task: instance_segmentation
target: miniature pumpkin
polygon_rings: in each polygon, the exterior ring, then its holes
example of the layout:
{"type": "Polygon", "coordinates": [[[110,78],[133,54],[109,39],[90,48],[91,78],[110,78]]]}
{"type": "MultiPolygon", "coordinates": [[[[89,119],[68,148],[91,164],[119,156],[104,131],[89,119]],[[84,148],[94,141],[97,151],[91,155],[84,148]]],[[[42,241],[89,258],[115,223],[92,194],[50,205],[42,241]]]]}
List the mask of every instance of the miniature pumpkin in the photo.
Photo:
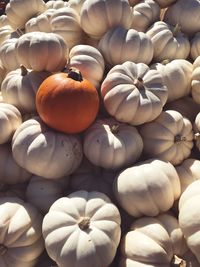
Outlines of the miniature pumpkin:
{"type": "Polygon", "coordinates": [[[99,98],[98,93],[95,87],[87,80],[83,78],[80,72],[76,69],[72,69],[67,73],[57,73],[50,76],[42,82],[36,94],[36,107],[39,115],[46,124],[51,127],[59,131],[66,133],[77,133],[82,131],[89,127],[90,125],[95,119],[99,109],[99,98]]]}
{"type": "Polygon", "coordinates": [[[193,60],[197,60],[196,59],[200,54],[200,34],[198,31],[193,37],[190,42],[191,42],[191,46],[190,55],[193,60]]]}
{"type": "Polygon", "coordinates": [[[64,2],[63,0],[50,0],[46,2],[46,5],[47,9],[57,9],[68,6],[68,2],[64,2]]]}
{"type": "Polygon", "coordinates": [[[198,150],[200,151],[200,112],[199,112],[196,117],[193,125],[194,135],[195,143],[198,150]]]}
{"type": "Polygon", "coordinates": [[[195,102],[195,103],[200,104],[200,56],[198,56],[194,62],[193,65],[192,79],[191,86],[191,93],[192,97],[195,102]]]}
{"type": "Polygon", "coordinates": [[[113,260],[121,237],[121,228],[120,230],[121,218],[118,208],[113,204],[107,196],[102,193],[94,191],[90,192],[84,191],[76,191],[66,197],[63,197],[55,201],[45,216],[43,220],[42,230],[46,249],[49,256],[55,261],[58,266],[63,267],[67,266],[86,267],[90,266],[94,267],[105,266],[109,266],[113,260]]]}
{"type": "Polygon", "coordinates": [[[81,10],[82,6],[85,1],[86,0],[69,0],[67,3],[69,4],[67,5],[77,11],[78,14],[80,15],[81,10]]]}
{"type": "Polygon", "coordinates": [[[0,59],[2,64],[7,71],[14,70],[20,66],[20,64],[18,60],[15,47],[18,40],[18,38],[11,38],[6,40],[1,44],[0,49],[0,59]]]}

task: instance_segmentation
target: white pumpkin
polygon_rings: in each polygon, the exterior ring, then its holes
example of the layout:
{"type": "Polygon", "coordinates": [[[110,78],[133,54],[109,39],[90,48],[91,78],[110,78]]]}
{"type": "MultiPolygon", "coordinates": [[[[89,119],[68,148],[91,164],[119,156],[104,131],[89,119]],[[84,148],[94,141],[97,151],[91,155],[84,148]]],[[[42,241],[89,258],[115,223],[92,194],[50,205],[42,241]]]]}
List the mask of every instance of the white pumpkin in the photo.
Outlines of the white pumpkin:
{"type": "Polygon", "coordinates": [[[7,74],[2,83],[1,88],[2,95],[5,102],[11,104],[15,106],[19,109],[22,114],[28,113],[32,113],[36,112],[35,99],[36,93],[40,85],[43,81],[45,79],[50,75],[50,73],[45,71],[37,72],[38,71],[27,70],[25,67],[21,66],[22,67],[12,71],[11,71],[7,74]]]}
{"type": "Polygon", "coordinates": [[[131,28],[141,32],[146,32],[146,31],[154,22],[159,20],[160,14],[160,8],[158,4],[155,1],[151,0],[142,0],[137,4],[132,7],[132,15],[133,15],[131,28]]]}
{"type": "Polygon", "coordinates": [[[44,70],[52,72],[61,71],[65,66],[68,53],[68,48],[61,36],[54,33],[36,32],[30,32],[23,35],[19,37],[18,42],[17,40],[15,49],[18,61],[27,68],[37,71],[44,71],[44,70]]]}
{"type": "Polygon", "coordinates": [[[168,96],[167,103],[168,103],[186,96],[189,96],[191,92],[191,85],[193,69],[193,65],[188,60],[182,59],[175,59],[170,62],[162,63],[157,63],[152,65],[151,68],[158,70],[162,77],[163,81],[163,82],[166,86],[168,90],[168,96]]]}
{"type": "Polygon", "coordinates": [[[195,103],[200,104],[200,56],[198,56],[194,62],[193,65],[192,79],[191,84],[191,93],[192,97],[195,102],[195,103]]]}
{"type": "Polygon", "coordinates": [[[129,29],[131,25],[132,21],[132,14],[130,6],[127,0],[108,0],[104,1],[98,0],[85,0],[81,8],[80,19],[82,29],[90,36],[94,38],[99,39],[110,29],[113,27],[118,26],[124,27],[125,29],[129,29]]]}
{"type": "Polygon", "coordinates": [[[193,37],[190,42],[191,42],[190,57],[193,59],[191,60],[195,60],[200,54],[200,32],[197,32],[193,37]]]}
{"type": "Polygon", "coordinates": [[[57,9],[68,6],[68,2],[64,2],[63,0],[49,0],[51,1],[47,1],[46,4],[47,9],[57,9]]]}
{"type": "Polygon", "coordinates": [[[38,258],[44,249],[44,242],[42,236],[42,217],[40,213],[30,204],[25,202],[18,198],[14,197],[0,197],[0,209],[1,219],[0,224],[1,230],[0,259],[0,263],[2,267],[34,267],[38,258]]]}
{"type": "Polygon", "coordinates": [[[182,116],[179,112],[172,110],[166,110],[161,113],[154,121],[141,125],[139,131],[142,137],[144,145],[144,153],[149,157],[156,157],[162,160],[168,161],[172,163],[173,165],[177,165],[190,156],[193,145],[193,140],[194,136],[192,128],[192,123],[186,118],[182,116]]]}
{"type": "Polygon", "coordinates": [[[6,25],[2,27],[0,27],[0,44],[1,44],[6,40],[11,38],[15,38],[13,37],[14,33],[15,33],[10,25],[6,25]]]}
{"type": "Polygon", "coordinates": [[[154,120],[162,111],[163,107],[167,101],[168,93],[167,89],[163,82],[162,78],[160,74],[157,70],[151,70],[146,64],[140,63],[136,64],[130,61],[128,61],[122,64],[114,66],[108,73],[102,83],[101,88],[101,95],[106,109],[109,114],[114,117],[119,121],[128,123],[132,125],[139,125],[144,123],[150,121],[154,120]]]}
{"type": "Polygon", "coordinates": [[[177,0],[155,0],[155,2],[157,2],[160,6],[161,8],[165,8],[175,3],[177,0]]]}
{"type": "Polygon", "coordinates": [[[4,79],[6,75],[6,71],[7,72],[0,59],[0,88],[2,83],[2,82],[4,79]]]}
{"type": "Polygon", "coordinates": [[[80,45],[82,44],[74,46],[71,50],[70,50],[68,62],[68,68],[74,67],[80,70],[81,73],[84,78],[88,80],[97,88],[99,88],[102,80],[103,78],[105,67],[104,59],[102,55],[98,49],[89,45],[80,45]]]}
{"type": "Polygon", "coordinates": [[[48,254],[56,263],[60,267],[70,266],[83,267],[88,267],[88,263],[91,267],[108,266],[113,261],[121,236],[121,228],[120,230],[121,218],[118,208],[113,204],[107,196],[99,192],[77,191],[65,197],[61,198],[54,202],[45,216],[43,221],[42,230],[46,249],[48,254]]]}
{"type": "Polygon", "coordinates": [[[42,0],[31,0],[31,4],[30,5],[30,0],[10,0],[8,4],[6,6],[5,12],[9,21],[9,23],[12,27],[15,30],[20,29],[24,29],[25,23],[31,18],[35,16],[39,13],[42,13],[46,8],[45,2],[42,0]]]}
{"type": "Polygon", "coordinates": [[[13,135],[17,128],[21,125],[22,121],[22,117],[20,111],[14,106],[10,104],[6,103],[0,103],[0,144],[3,144],[10,141],[11,140],[13,135]]]}
{"type": "Polygon", "coordinates": [[[0,28],[5,26],[8,25],[9,25],[9,21],[7,15],[6,14],[2,14],[0,17],[0,28]]]}
{"type": "Polygon", "coordinates": [[[114,27],[106,32],[105,35],[103,35],[98,44],[98,47],[109,67],[112,67],[118,64],[121,64],[127,61],[131,61],[135,63],[144,63],[148,65],[151,61],[153,57],[153,45],[151,40],[145,33],[132,29],[127,29],[120,27],[114,27]]]}
{"type": "Polygon", "coordinates": [[[190,44],[189,40],[180,30],[178,26],[176,27],[172,26],[168,24],[163,21],[157,21],[147,30],[146,34],[151,40],[153,44],[154,50],[153,58],[155,62],[160,62],[167,59],[167,60],[180,59],[186,59],[188,56],[190,52],[190,44]]]}
{"type": "Polygon", "coordinates": [[[85,1],[86,0],[69,0],[67,3],[69,4],[67,5],[77,11],[78,14],[80,15],[81,10],[82,6],[85,1]]]}
{"type": "Polygon", "coordinates": [[[106,169],[119,169],[134,163],[138,160],[142,152],[143,148],[143,144],[141,136],[140,136],[136,127],[123,123],[119,122],[112,118],[107,118],[105,119],[98,119],[85,131],[83,141],[83,146],[84,154],[88,160],[94,164],[94,165],[102,167],[106,169]]]}
{"type": "Polygon", "coordinates": [[[127,213],[134,217],[149,216],[156,216],[161,213],[169,210],[173,205],[175,200],[177,200],[180,196],[181,191],[179,178],[175,168],[170,162],[163,161],[156,158],[145,160],[128,168],[124,169],[117,175],[115,180],[113,186],[114,193],[119,204],[127,213]]]}
{"type": "Polygon", "coordinates": [[[194,134],[194,138],[197,149],[200,151],[200,112],[199,112],[196,117],[193,125],[194,134]]]}
{"type": "Polygon", "coordinates": [[[17,163],[22,167],[34,174],[42,177],[47,178],[53,179],[62,177],[70,174],[80,165],[82,158],[83,153],[82,150],[82,146],[79,137],[75,135],[67,135],[53,130],[49,128],[43,123],[39,117],[35,117],[35,118],[27,120],[21,124],[18,128],[13,137],[12,142],[12,146],[13,156],[17,163]]]}

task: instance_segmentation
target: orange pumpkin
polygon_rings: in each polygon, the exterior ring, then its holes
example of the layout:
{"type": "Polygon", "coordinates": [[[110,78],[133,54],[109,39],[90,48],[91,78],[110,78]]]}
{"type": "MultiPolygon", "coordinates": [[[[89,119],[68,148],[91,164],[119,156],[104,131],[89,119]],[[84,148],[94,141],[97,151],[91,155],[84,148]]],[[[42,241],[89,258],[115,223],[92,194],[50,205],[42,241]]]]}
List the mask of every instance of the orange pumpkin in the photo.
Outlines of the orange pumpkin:
{"type": "Polygon", "coordinates": [[[66,133],[78,133],[83,131],[90,126],[90,125],[95,119],[99,109],[99,96],[97,91],[95,87],[87,80],[83,78],[80,72],[76,69],[70,69],[68,73],[57,73],[50,76],[42,82],[36,94],[36,105],[37,111],[42,120],[50,127],[59,131],[66,133]]]}

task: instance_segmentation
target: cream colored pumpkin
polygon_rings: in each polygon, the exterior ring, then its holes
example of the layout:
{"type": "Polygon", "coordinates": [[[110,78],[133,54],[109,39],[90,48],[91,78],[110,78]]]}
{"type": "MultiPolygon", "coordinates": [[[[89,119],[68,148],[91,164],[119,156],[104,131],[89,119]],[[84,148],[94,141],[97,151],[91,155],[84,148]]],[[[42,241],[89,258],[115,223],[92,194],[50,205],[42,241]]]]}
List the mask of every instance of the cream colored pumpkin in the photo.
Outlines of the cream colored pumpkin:
{"type": "MultiPolygon", "coordinates": [[[[25,27],[25,31],[26,33],[31,32],[39,32],[37,31],[44,32],[52,32],[50,21],[52,14],[56,11],[53,9],[47,9],[47,10],[37,16],[30,19],[26,22],[25,27]]],[[[47,3],[49,3],[48,1],[47,3]]]]}
{"type": "Polygon", "coordinates": [[[77,11],[78,14],[80,15],[81,10],[82,6],[85,1],[86,0],[69,0],[67,3],[69,4],[67,5],[77,11]]]}
{"type": "Polygon", "coordinates": [[[10,0],[8,4],[6,6],[5,12],[9,21],[9,23],[12,27],[15,30],[20,29],[24,29],[25,23],[31,18],[35,16],[39,13],[41,13],[45,11],[46,7],[45,2],[42,0],[31,0],[31,4],[30,5],[30,0],[17,0],[19,1],[14,0],[10,0]]]}
{"type": "Polygon", "coordinates": [[[121,218],[118,208],[113,204],[107,196],[99,192],[77,191],[65,197],[61,198],[54,202],[45,216],[43,221],[42,230],[46,249],[48,254],[56,263],[60,267],[70,266],[83,267],[88,267],[88,263],[91,267],[108,266],[113,261],[121,236],[121,228],[120,230],[121,218]]]}
{"type": "Polygon", "coordinates": [[[167,61],[166,64],[157,63],[152,65],[151,68],[158,70],[161,75],[163,79],[163,82],[166,86],[168,90],[168,97],[167,102],[170,102],[181,98],[190,94],[191,90],[191,83],[192,79],[193,65],[188,61],[184,59],[175,59],[170,62],[167,61]]]}
{"type": "Polygon", "coordinates": [[[114,27],[106,32],[106,34],[101,38],[99,42],[98,47],[109,67],[112,67],[118,64],[121,64],[127,61],[131,61],[135,63],[144,63],[148,65],[151,61],[153,57],[153,46],[151,41],[149,37],[145,33],[132,29],[127,29],[120,27],[114,27]]]}
{"type": "Polygon", "coordinates": [[[42,217],[40,214],[31,204],[23,202],[21,199],[13,197],[2,197],[0,200],[0,208],[1,220],[0,225],[1,229],[0,260],[0,265],[3,267],[34,267],[39,256],[43,252],[44,248],[44,243],[42,237],[42,217]]]}
{"type": "Polygon", "coordinates": [[[200,150],[200,112],[199,112],[196,117],[193,125],[194,134],[194,138],[197,149],[200,150]]]}
{"type": "Polygon", "coordinates": [[[190,156],[193,145],[193,138],[192,123],[186,118],[182,116],[179,112],[172,110],[166,110],[161,113],[154,121],[141,125],[139,131],[142,137],[144,146],[143,152],[149,157],[156,157],[162,160],[168,161],[175,165],[179,165],[182,161],[190,156]]]}
{"type": "Polygon", "coordinates": [[[64,2],[63,0],[49,0],[51,1],[47,1],[46,4],[47,9],[57,9],[68,6],[68,2],[64,2]]]}
{"type": "Polygon", "coordinates": [[[9,21],[6,14],[2,14],[0,17],[0,27],[5,27],[3,26],[9,25],[9,21]]]}
{"type": "Polygon", "coordinates": [[[191,84],[191,94],[194,101],[198,104],[200,104],[200,56],[198,56],[194,62],[193,65],[192,79],[191,84]]]}
{"type": "Polygon", "coordinates": [[[67,46],[67,47],[72,48],[72,47],[81,43],[83,31],[80,25],[80,18],[78,14],[73,8],[68,7],[64,7],[56,10],[55,11],[52,15],[50,20],[52,32],[61,36],[64,40],[67,46]]]}
{"type": "Polygon", "coordinates": [[[8,184],[10,185],[23,183],[29,181],[32,175],[32,174],[23,168],[18,165],[14,159],[12,153],[11,144],[9,143],[4,144],[0,145],[0,184],[8,184]]]}
{"type": "Polygon", "coordinates": [[[200,31],[200,22],[199,18],[200,8],[200,4],[199,0],[178,0],[172,5],[168,8],[166,12],[163,20],[170,24],[175,26],[175,25],[179,24],[180,27],[182,32],[186,33],[187,35],[192,36],[199,31],[200,31]]]}
{"type": "Polygon", "coordinates": [[[145,32],[154,22],[159,20],[160,14],[160,8],[158,4],[155,1],[151,0],[145,0],[141,1],[132,7],[132,15],[133,15],[131,28],[132,28],[138,31],[145,32]]]}
{"type": "Polygon", "coordinates": [[[3,98],[4,101],[15,106],[19,109],[22,114],[36,112],[35,101],[35,99],[36,93],[40,85],[51,73],[44,71],[38,72],[30,70],[27,70],[25,67],[21,66],[22,67],[12,71],[11,71],[7,74],[2,83],[1,90],[3,98]]]}
{"type": "Polygon", "coordinates": [[[114,199],[112,185],[114,180],[116,176],[116,171],[111,171],[94,165],[85,158],[84,159],[79,167],[70,177],[70,187],[72,191],[85,190],[90,192],[91,191],[98,191],[103,193],[107,195],[110,199],[114,199]]]}
{"type": "Polygon", "coordinates": [[[105,67],[104,59],[102,55],[97,48],[87,45],[76,45],[70,50],[68,62],[68,68],[73,67],[79,69],[82,74],[82,76],[88,80],[97,88],[99,88],[102,80],[103,78],[105,67]]]}
{"type": "Polygon", "coordinates": [[[150,217],[143,217],[135,220],[126,234],[122,238],[121,245],[120,243],[121,258],[119,266],[122,267],[156,267],[183,266],[184,261],[180,259],[178,260],[177,256],[182,257],[187,248],[185,240],[182,232],[179,226],[178,221],[174,216],[170,214],[165,213],[154,218],[150,217]]]}
{"type": "Polygon", "coordinates": [[[142,152],[143,148],[143,144],[141,136],[140,136],[136,127],[123,123],[119,122],[111,117],[106,119],[98,119],[85,131],[83,141],[83,147],[84,153],[87,159],[95,165],[102,167],[106,169],[119,169],[132,164],[136,162],[139,158],[142,152]]]}
{"type": "Polygon", "coordinates": [[[35,117],[35,118],[27,120],[21,124],[18,128],[13,137],[12,142],[12,146],[13,156],[17,163],[22,167],[34,174],[42,177],[47,178],[53,179],[62,177],[72,173],[80,165],[82,158],[82,146],[79,137],[75,135],[67,135],[53,130],[49,128],[43,123],[39,117],[35,117]]]}
{"type": "Polygon", "coordinates": [[[52,72],[61,71],[65,66],[68,53],[68,48],[61,36],[54,33],[36,32],[29,32],[31,33],[26,33],[19,38],[16,44],[16,48],[15,48],[18,61],[27,68],[37,71],[44,71],[44,70],[52,72]]]}
{"type": "Polygon", "coordinates": [[[126,122],[132,125],[139,125],[144,123],[150,121],[154,120],[162,111],[162,109],[166,102],[167,101],[168,93],[167,89],[163,82],[162,78],[160,74],[157,70],[152,70],[146,65],[142,63],[135,64],[135,63],[128,61],[120,65],[114,66],[108,73],[106,77],[103,81],[101,87],[101,95],[106,109],[109,114],[114,117],[119,121],[126,122]]]}
{"type": "Polygon", "coordinates": [[[166,59],[168,60],[179,59],[186,59],[188,56],[190,52],[190,43],[188,38],[182,33],[178,27],[174,27],[169,24],[168,24],[163,21],[157,21],[147,30],[146,34],[151,40],[153,44],[154,50],[153,58],[155,62],[160,62],[166,59]]]}
{"type": "MultiPolygon", "coordinates": [[[[12,36],[17,34],[15,33],[10,25],[6,25],[0,28],[0,44],[1,44],[6,40],[11,38],[15,38],[12,36]]],[[[17,39],[17,36],[16,37],[17,39]]]]}
{"type": "Polygon", "coordinates": [[[160,6],[161,8],[165,8],[175,3],[177,0],[155,0],[155,2],[157,2],[160,6]]]}
{"type": "Polygon", "coordinates": [[[11,140],[13,135],[17,128],[21,125],[22,121],[22,117],[20,111],[14,106],[10,104],[6,103],[0,103],[0,144],[3,144],[10,141],[11,140]]]}
{"type": "Polygon", "coordinates": [[[190,42],[191,42],[191,45],[190,56],[194,61],[200,54],[200,32],[197,32],[193,37],[190,42]]]}
{"type": "Polygon", "coordinates": [[[2,82],[4,79],[6,75],[6,71],[7,72],[0,59],[0,87],[2,83],[2,82]]]}
{"type": "Polygon", "coordinates": [[[6,40],[1,44],[0,49],[0,59],[3,66],[7,71],[13,70],[17,69],[20,65],[20,64],[17,57],[16,50],[16,43],[18,42],[18,38],[11,38],[6,40]]]}
{"type": "Polygon", "coordinates": [[[200,243],[199,239],[200,229],[200,216],[199,212],[200,194],[200,180],[197,180],[190,184],[185,190],[182,194],[179,201],[179,218],[178,216],[180,228],[182,229],[183,233],[185,236],[189,249],[193,252],[197,259],[200,264],[200,243]]]}
{"type": "Polygon", "coordinates": [[[156,216],[161,213],[169,210],[173,205],[175,200],[177,200],[180,196],[181,191],[179,178],[175,168],[170,162],[163,161],[156,158],[145,160],[128,168],[122,170],[116,177],[113,187],[114,192],[117,200],[120,206],[129,214],[134,217],[149,216],[156,216]]]}
{"type": "Polygon", "coordinates": [[[120,26],[126,28],[124,29],[129,29],[131,25],[132,21],[132,14],[130,6],[127,0],[109,0],[105,1],[97,0],[85,0],[81,8],[80,19],[82,29],[90,36],[94,38],[99,39],[110,29],[116,26],[120,26]]]}

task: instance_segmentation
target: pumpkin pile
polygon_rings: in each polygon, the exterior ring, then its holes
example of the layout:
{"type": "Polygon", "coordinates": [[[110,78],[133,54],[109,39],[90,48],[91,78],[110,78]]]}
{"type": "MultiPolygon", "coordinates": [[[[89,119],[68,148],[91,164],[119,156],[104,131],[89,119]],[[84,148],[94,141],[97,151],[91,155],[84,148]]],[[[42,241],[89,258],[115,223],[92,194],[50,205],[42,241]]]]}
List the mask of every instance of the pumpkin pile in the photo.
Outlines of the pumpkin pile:
{"type": "Polygon", "coordinates": [[[200,261],[200,0],[49,0],[11,0],[6,2],[5,13],[0,16],[0,218],[0,267],[187,267],[200,267],[200,261]]]}

